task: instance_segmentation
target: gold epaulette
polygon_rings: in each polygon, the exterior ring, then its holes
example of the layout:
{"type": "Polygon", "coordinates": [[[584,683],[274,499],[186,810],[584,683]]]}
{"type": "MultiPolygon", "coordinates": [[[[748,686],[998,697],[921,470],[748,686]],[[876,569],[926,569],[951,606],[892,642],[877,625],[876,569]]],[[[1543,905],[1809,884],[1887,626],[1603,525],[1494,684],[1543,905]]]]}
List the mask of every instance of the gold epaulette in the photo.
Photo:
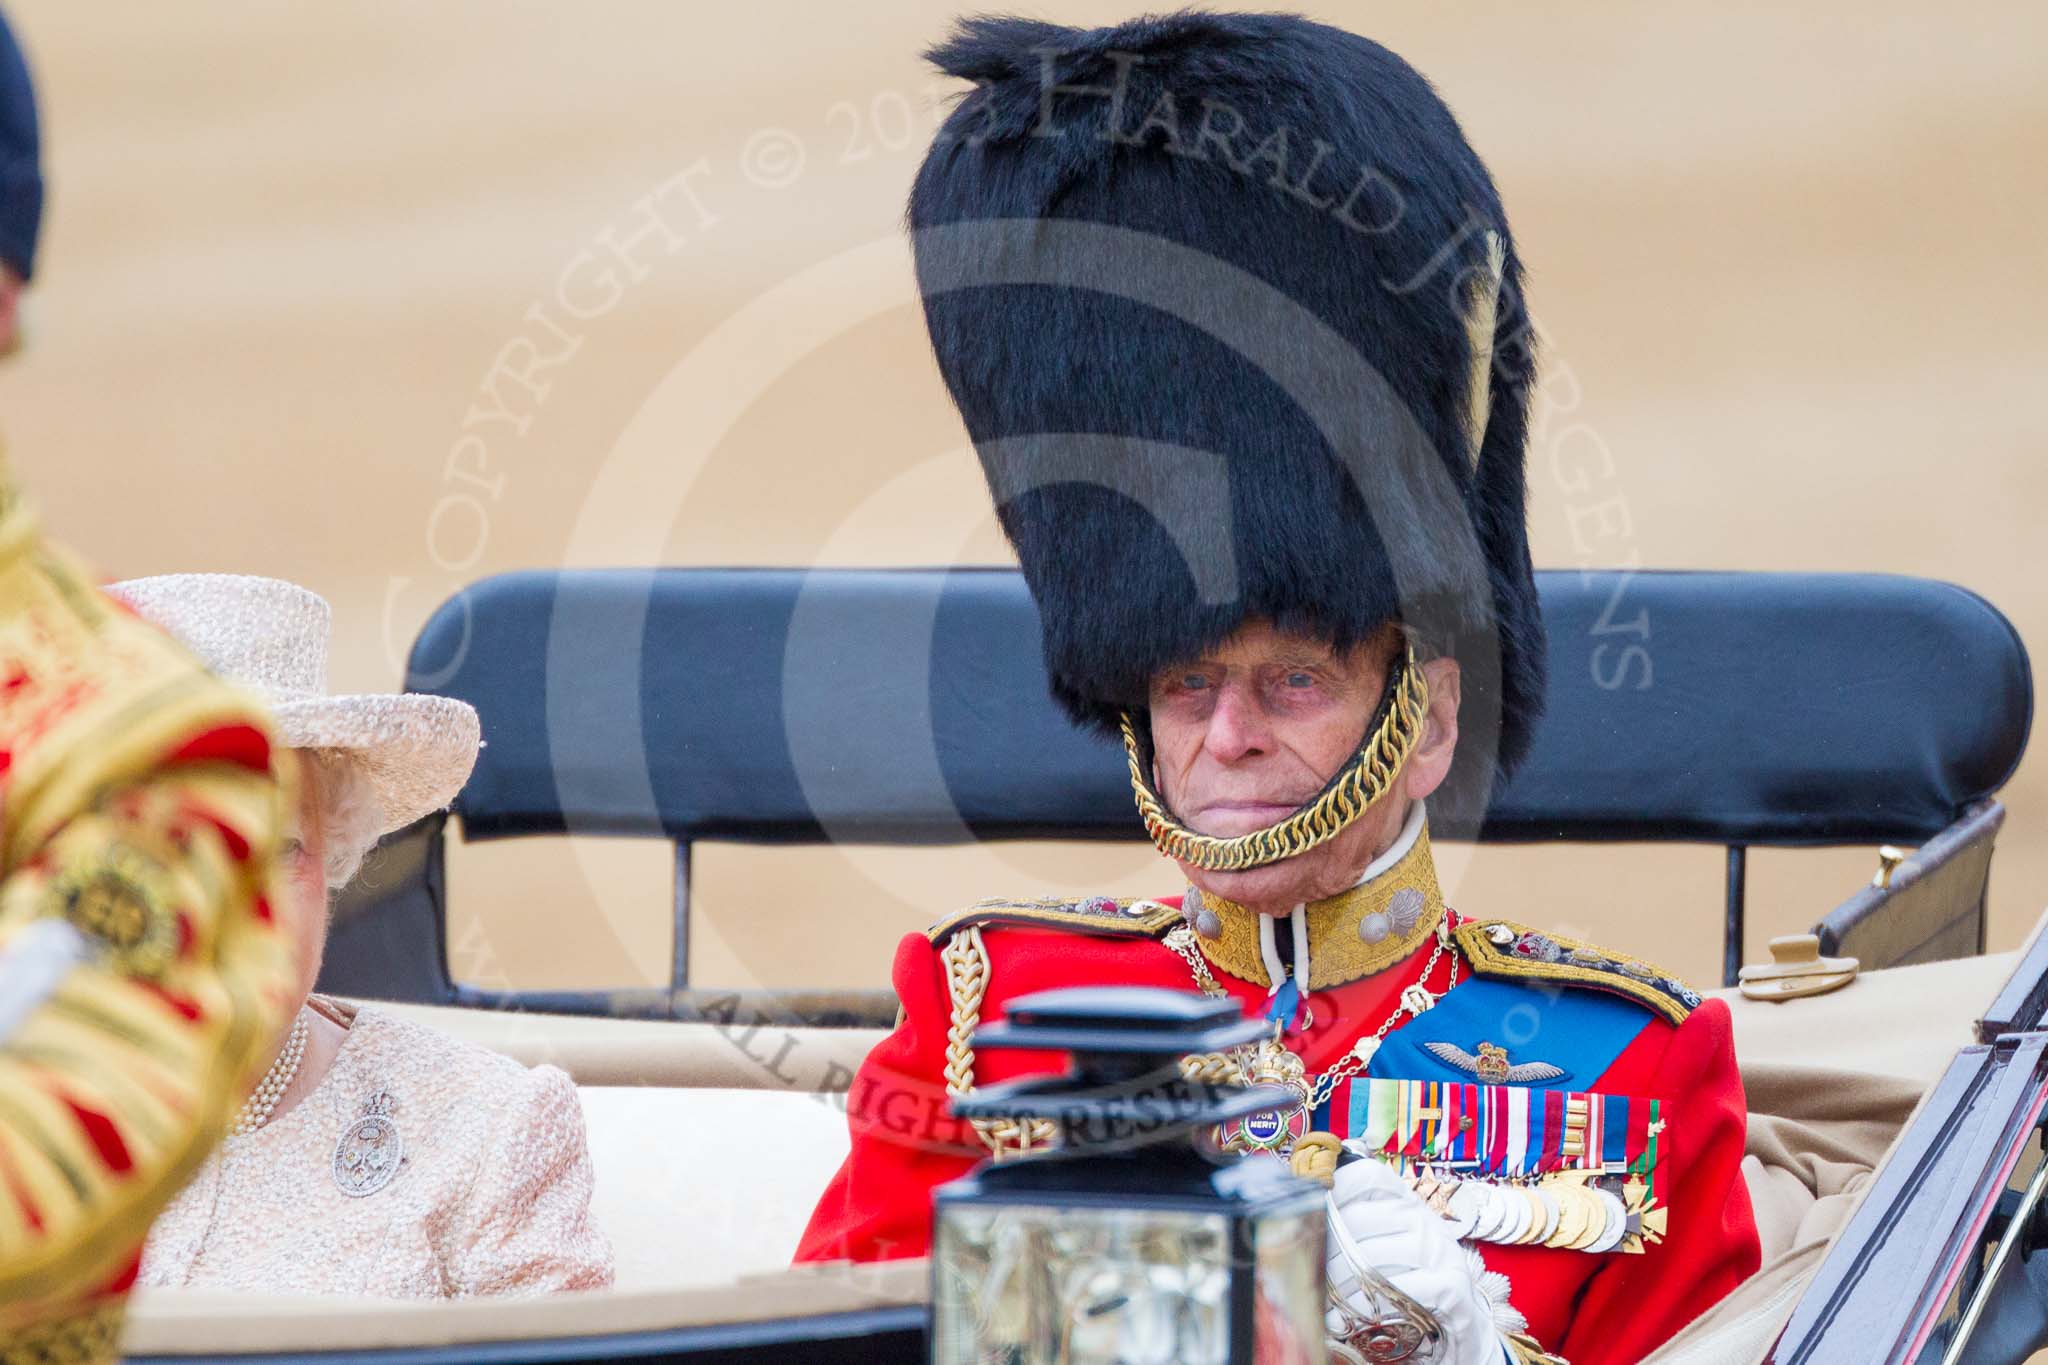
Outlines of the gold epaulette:
{"type": "Polygon", "coordinates": [[[934,947],[945,944],[956,932],[968,927],[1015,926],[1064,929],[1094,936],[1159,938],[1184,920],[1181,911],[1155,901],[1092,896],[1080,899],[1040,898],[1023,900],[995,898],[981,900],[936,922],[926,933],[934,947]]]}
{"type": "Polygon", "coordinates": [[[1638,1002],[1676,1025],[1702,1003],[1699,994],[1660,967],[1623,954],[1501,920],[1476,920],[1463,923],[1453,932],[1457,943],[1479,976],[1565,982],[1620,995],[1638,1002]]]}

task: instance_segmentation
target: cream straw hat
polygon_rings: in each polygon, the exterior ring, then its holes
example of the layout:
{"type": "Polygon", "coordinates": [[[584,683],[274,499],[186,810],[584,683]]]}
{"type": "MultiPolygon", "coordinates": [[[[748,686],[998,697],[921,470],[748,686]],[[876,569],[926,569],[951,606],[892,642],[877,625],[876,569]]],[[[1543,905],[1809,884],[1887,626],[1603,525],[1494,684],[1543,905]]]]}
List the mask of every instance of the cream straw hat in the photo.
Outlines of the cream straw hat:
{"type": "Polygon", "coordinates": [[[109,584],[106,591],[182,641],[214,672],[260,696],[272,709],[281,741],[290,747],[345,751],[356,761],[382,805],[381,833],[397,829],[453,801],[473,767],[480,743],[479,718],[473,706],[457,699],[421,694],[328,695],[327,668],[332,612],[325,598],[280,579],[228,574],[172,574],[109,584]]]}

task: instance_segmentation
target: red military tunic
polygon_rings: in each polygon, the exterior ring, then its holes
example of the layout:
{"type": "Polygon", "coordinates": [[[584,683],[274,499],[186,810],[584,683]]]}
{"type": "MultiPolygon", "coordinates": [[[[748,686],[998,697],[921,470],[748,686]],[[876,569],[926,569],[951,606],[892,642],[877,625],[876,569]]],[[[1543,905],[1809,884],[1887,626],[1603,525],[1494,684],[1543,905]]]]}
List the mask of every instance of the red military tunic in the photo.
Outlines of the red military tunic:
{"type": "MultiPolygon", "coordinates": [[[[1471,936],[1485,925],[1451,917],[1466,928],[1423,976],[1437,941],[1425,922],[1414,946],[1380,970],[1324,988],[1312,984],[1302,1025],[1283,1038],[1315,1077],[1326,1071],[1397,1011],[1401,990],[1417,980],[1443,997],[1436,1008],[1395,1028],[1369,1074],[1436,1079],[1416,1046],[1396,1047],[1403,1033],[1456,1027],[1456,1006],[1480,1000],[1512,1037],[1540,1040],[1526,1060],[1596,1058],[1561,1082],[1571,1089],[1662,1101],[1659,1201],[1667,1212],[1666,1236],[1637,1256],[1482,1244],[1487,1266],[1509,1276],[1512,1301],[1544,1348],[1579,1365],[1638,1360],[1756,1270],[1761,1257],[1741,1171],[1746,1113],[1725,1004],[1661,998],[1644,981],[1673,982],[1641,964],[1532,933],[1496,952],[1471,936]],[[1573,948],[1588,960],[1627,964],[1629,976],[1573,966],[1573,948]],[[1559,962],[1512,960],[1532,944],[1559,948],[1559,962]],[[1474,954],[1491,975],[1476,976],[1474,954]]],[[[983,977],[976,1018],[1000,1018],[1002,1000],[1041,990],[1086,985],[1193,987],[1191,965],[1159,939],[1181,920],[1165,904],[989,907],[902,941],[893,978],[903,1008],[899,1025],[865,1060],[847,1096],[852,1149],[815,1211],[797,1252],[798,1261],[914,1257],[929,1253],[932,1188],[967,1172],[989,1153],[983,1139],[947,1114],[949,1061],[958,1079],[978,1085],[1059,1069],[1065,1060],[1053,1054],[1001,1051],[970,1057],[971,1077],[960,1077],[956,1019],[963,996],[949,977],[983,977]],[[987,961],[942,949],[977,922],[987,961]]],[[[1213,980],[1252,1013],[1265,1012],[1268,987],[1209,963],[1213,980]]],[[[1347,1080],[1316,1114],[1316,1126],[1347,1136],[1347,1080]]],[[[1325,937],[1324,958],[1341,957],[1358,938],[1355,913],[1325,937]]],[[[1483,1039],[1449,1033],[1469,1053],[1483,1039]]]]}

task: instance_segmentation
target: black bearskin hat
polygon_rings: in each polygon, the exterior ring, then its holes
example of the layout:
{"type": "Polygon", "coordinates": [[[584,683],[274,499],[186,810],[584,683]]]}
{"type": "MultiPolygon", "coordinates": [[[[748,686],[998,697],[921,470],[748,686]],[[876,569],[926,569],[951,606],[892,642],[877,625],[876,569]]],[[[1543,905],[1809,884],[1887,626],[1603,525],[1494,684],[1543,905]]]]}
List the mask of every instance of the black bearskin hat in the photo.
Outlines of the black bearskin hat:
{"type": "Polygon", "coordinates": [[[1524,446],[1533,356],[1518,256],[1490,176],[1431,84],[1397,56],[1362,37],[1295,16],[1184,11],[1089,31],[1003,15],[966,18],[926,56],[946,73],[976,82],[947,117],[913,183],[907,215],[930,337],[1042,616],[1044,653],[1056,698],[1081,723],[1114,729],[1119,712],[1143,708],[1154,672],[1203,652],[1255,617],[1348,647],[1397,619],[1462,664],[1461,744],[1444,804],[1476,817],[1493,785],[1526,753],[1543,698],[1544,640],[1526,539],[1524,446]]]}

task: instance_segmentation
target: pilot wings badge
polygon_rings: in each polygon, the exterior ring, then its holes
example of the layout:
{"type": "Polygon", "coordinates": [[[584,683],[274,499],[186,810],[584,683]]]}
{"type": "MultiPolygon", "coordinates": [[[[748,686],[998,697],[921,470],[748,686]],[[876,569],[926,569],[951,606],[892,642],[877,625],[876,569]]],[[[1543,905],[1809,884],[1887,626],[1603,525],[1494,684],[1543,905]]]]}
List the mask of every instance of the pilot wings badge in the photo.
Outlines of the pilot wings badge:
{"type": "Polygon", "coordinates": [[[1423,1044],[1426,1050],[1445,1064],[1475,1075],[1479,1081],[1489,1084],[1539,1084],[1562,1078],[1568,1074],[1564,1069],[1546,1062],[1530,1062],[1511,1064],[1507,1050],[1489,1042],[1479,1042],[1477,1058],[1453,1043],[1437,1041],[1423,1044]]]}

